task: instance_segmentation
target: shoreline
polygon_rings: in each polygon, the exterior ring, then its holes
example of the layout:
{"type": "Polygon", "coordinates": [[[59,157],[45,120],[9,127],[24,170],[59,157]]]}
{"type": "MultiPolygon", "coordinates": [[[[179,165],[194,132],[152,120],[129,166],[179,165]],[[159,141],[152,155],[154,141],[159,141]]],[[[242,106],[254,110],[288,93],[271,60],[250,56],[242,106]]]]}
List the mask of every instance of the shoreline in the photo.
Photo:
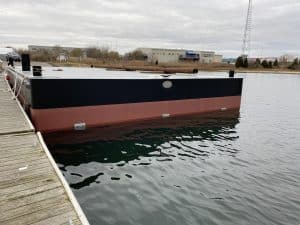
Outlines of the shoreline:
{"type": "Polygon", "coordinates": [[[160,72],[161,73],[171,72],[176,73],[181,73],[183,72],[188,73],[192,73],[193,70],[196,69],[199,71],[214,72],[228,72],[233,69],[237,73],[253,73],[276,74],[287,74],[300,75],[300,70],[295,70],[295,71],[283,68],[283,69],[242,69],[238,69],[231,65],[226,66],[218,64],[205,64],[201,65],[193,64],[180,64],[174,65],[170,64],[162,65],[147,65],[135,62],[126,64],[108,64],[110,63],[105,64],[92,62],[90,63],[73,63],[75,62],[59,63],[55,62],[53,63],[49,62],[53,66],[59,66],[82,67],[88,67],[92,65],[96,68],[103,68],[108,70],[131,71],[151,72],[156,73],[160,72]]]}
{"type": "MultiPolygon", "coordinates": [[[[252,73],[252,74],[256,73],[273,74],[283,74],[300,75],[300,71],[293,71],[277,70],[235,70],[235,73],[244,73],[242,74],[248,73],[252,73]]],[[[228,70],[214,70],[216,71],[212,70],[200,70],[199,68],[199,71],[216,72],[228,72],[228,70]]]]}
{"type": "MultiPolygon", "coordinates": [[[[281,74],[296,75],[300,75],[300,70],[294,70],[296,71],[285,69],[264,70],[260,69],[238,69],[232,66],[224,67],[220,67],[212,65],[206,64],[208,65],[161,65],[157,66],[153,65],[142,65],[134,64],[136,65],[126,64],[101,64],[95,63],[92,65],[96,68],[102,68],[108,70],[131,71],[140,71],[144,73],[164,73],[168,72],[175,73],[192,73],[193,69],[197,69],[198,71],[211,72],[229,72],[229,70],[233,70],[237,73],[245,74],[246,73],[253,74],[257,73],[270,74],[281,74]]],[[[89,67],[93,64],[86,63],[66,62],[67,63],[51,62],[37,62],[35,61],[31,63],[34,65],[48,66],[59,67],[89,67]]]]}

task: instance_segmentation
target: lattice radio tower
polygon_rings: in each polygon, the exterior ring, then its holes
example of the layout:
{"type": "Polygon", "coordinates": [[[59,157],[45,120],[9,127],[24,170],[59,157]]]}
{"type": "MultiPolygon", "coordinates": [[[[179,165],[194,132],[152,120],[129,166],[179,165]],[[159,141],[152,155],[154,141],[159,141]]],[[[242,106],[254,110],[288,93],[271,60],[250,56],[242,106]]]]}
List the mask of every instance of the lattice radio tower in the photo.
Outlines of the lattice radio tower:
{"type": "Polygon", "coordinates": [[[243,37],[242,54],[243,57],[248,57],[250,54],[251,43],[251,39],[252,21],[252,11],[253,9],[252,0],[249,0],[249,3],[248,8],[246,21],[244,33],[243,37]]]}

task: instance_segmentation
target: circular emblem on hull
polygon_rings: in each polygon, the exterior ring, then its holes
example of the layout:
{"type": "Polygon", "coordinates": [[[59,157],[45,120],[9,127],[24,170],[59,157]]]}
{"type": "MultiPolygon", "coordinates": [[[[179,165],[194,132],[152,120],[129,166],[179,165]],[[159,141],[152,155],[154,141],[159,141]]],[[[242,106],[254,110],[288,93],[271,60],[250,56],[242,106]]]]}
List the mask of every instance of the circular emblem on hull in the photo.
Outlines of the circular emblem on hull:
{"type": "Polygon", "coordinates": [[[171,88],[173,85],[172,81],[164,81],[162,84],[163,87],[167,89],[171,88]]]}

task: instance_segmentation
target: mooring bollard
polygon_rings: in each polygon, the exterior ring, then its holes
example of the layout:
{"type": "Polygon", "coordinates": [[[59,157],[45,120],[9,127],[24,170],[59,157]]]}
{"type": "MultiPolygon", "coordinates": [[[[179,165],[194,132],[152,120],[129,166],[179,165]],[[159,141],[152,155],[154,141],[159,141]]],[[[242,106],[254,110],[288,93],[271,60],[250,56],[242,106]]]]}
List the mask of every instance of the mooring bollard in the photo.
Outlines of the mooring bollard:
{"type": "Polygon", "coordinates": [[[30,55],[28,54],[23,54],[21,55],[22,71],[30,71],[30,66],[31,68],[30,61],[30,55]]]}
{"type": "Polygon", "coordinates": [[[230,70],[229,72],[229,76],[230,78],[234,78],[235,72],[234,70],[230,70]]]}

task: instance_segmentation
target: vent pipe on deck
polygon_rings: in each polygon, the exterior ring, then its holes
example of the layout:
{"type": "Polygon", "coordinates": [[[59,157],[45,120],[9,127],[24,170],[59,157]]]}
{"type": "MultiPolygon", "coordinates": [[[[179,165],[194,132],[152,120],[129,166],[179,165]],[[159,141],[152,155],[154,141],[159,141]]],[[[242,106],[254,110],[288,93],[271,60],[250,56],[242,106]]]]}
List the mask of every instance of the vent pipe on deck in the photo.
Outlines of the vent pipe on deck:
{"type": "Polygon", "coordinates": [[[229,76],[230,78],[234,78],[235,75],[235,71],[234,70],[230,70],[229,72],[229,76]]]}
{"type": "Polygon", "coordinates": [[[22,71],[30,71],[30,66],[31,68],[30,63],[30,55],[28,54],[23,54],[21,55],[22,67],[22,71]]]}

